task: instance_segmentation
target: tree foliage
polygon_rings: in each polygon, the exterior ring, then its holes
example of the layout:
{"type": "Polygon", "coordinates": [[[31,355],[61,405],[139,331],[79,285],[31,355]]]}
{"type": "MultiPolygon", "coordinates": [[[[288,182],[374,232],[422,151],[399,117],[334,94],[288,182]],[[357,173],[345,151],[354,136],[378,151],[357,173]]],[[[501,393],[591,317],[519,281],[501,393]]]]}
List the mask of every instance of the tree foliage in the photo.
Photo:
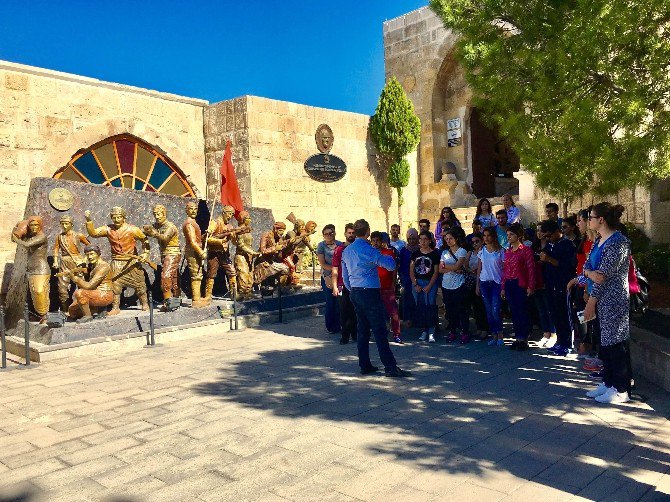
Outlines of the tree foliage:
{"type": "Polygon", "coordinates": [[[398,208],[399,224],[402,225],[401,207],[403,203],[403,188],[407,186],[410,178],[410,167],[405,157],[417,148],[420,140],[421,126],[420,121],[414,112],[414,107],[396,78],[392,77],[387,83],[382,91],[375,114],[371,117],[369,127],[371,136],[380,154],[380,165],[389,170],[387,174],[389,185],[397,190],[398,196],[398,208]]]}
{"type": "Polygon", "coordinates": [[[399,205],[401,206],[404,202],[402,194],[403,192],[403,188],[408,185],[410,176],[410,166],[407,160],[403,157],[390,165],[388,169],[388,179],[389,185],[397,190],[399,199],[399,205]]]}
{"type": "Polygon", "coordinates": [[[538,185],[556,195],[570,198],[592,191],[605,194],[670,175],[670,3],[666,0],[431,0],[431,6],[447,26],[461,35],[457,45],[457,58],[464,68],[474,95],[474,105],[480,108],[491,126],[496,124],[519,156],[523,166],[535,174],[538,185]]]}

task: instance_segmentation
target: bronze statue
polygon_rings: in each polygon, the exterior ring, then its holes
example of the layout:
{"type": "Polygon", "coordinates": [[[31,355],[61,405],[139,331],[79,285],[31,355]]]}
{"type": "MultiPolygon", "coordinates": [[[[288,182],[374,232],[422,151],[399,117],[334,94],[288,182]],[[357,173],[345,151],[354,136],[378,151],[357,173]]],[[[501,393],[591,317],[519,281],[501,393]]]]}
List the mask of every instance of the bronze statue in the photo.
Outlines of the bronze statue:
{"type": "Polygon", "coordinates": [[[11,240],[20,246],[26,248],[28,256],[26,274],[33,305],[40,322],[45,322],[49,307],[49,295],[50,289],[49,282],[51,273],[47,259],[47,238],[43,231],[43,222],[40,216],[31,216],[26,220],[21,221],[13,229],[11,240]]]}
{"type": "Polygon", "coordinates": [[[253,264],[256,257],[261,255],[261,253],[253,250],[253,239],[251,233],[251,217],[247,211],[241,211],[238,217],[240,225],[249,229],[249,232],[237,234],[234,239],[234,244],[236,247],[236,252],[234,261],[237,277],[237,289],[238,299],[244,299],[252,296],[253,278],[253,264]]]}
{"type": "Polygon", "coordinates": [[[334,141],[334,136],[331,128],[326,124],[320,124],[316,130],[315,139],[319,152],[324,154],[328,154],[332,148],[334,141]]]}
{"type": "Polygon", "coordinates": [[[161,274],[161,288],[164,300],[164,304],[162,310],[166,310],[167,300],[172,297],[179,297],[180,293],[178,273],[181,259],[181,253],[179,243],[179,236],[177,227],[167,219],[167,209],[162,205],[159,204],[153,207],[153,213],[155,220],[154,225],[145,225],[143,228],[144,233],[149,237],[157,239],[161,254],[162,271],[161,274]]]}
{"type": "Polygon", "coordinates": [[[112,276],[112,269],[109,264],[100,258],[101,251],[97,245],[87,245],[84,250],[88,264],[88,268],[69,269],[59,273],[67,276],[77,287],[73,297],[73,302],[68,311],[68,316],[73,319],[77,319],[81,323],[92,320],[92,307],[98,312],[112,303],[115,297],[113,289],[112,276]],[[85,274],[88,279],[81,275],[85,274]]]}
{"type": "Polygon", "coordinates": [[[307,249],[311,253],[315,253],[310,241],[310,235],[314,233],[316,228],[316,223],[312,221],[306,223],[301,219],[297,219],[292,212],[286,218],[294,224],[294,229],[286,233],[284,239],[290,242],[293,252],[290,260],[293,262],[292,271],[291,285],[295,287],[300,287],[300,274],[303,269],[303,260],[307,249]]]}
{"type": "Polygon", "coordinates": [[[53,267],[58,270],[58,291],[60,307],[63,312],[67,312],[70,301],[70,291],[71,281],[69,275],[64,272],[85,266],[86,260],[82,254],[80,246],[86,246],[90,244],[89,239],[84,235],[73,230],[73,221],[71,216],[67,215],[63,215],[60,219],[61,231],[57,236],[53,248],[53,267]]]}
{"type": "Polygon", "coordinates": [[[190,272],[193,306],[195,308],[203,307],[206,303],[201,300],[201,284],[203,276],[203,264],[206,254],[202,246],[202,234],[200,228],[195,219],[198,211],[198,204],[195,202],[188,202],[185,209],[187,217],[182,226],[182,230],[185,241],[184,253],[186,262],[190,272]]]}
{"type": "Polygon", "coordinates": [[[265,233],[261,236],[259,248],[260,253],[260,257],[254,268],[253,276],[255,284],[259,284],[268,279],[276,275],[289,276],[291,269],[284,256],[285,246],[288,242],[283,238],[286,226],[283,222],[277,222],[273,225],[273,229],[265,233]]]}
{"type": "Polygon", "coordinates": [[[120,311],[120,304],[121,296],[124,286],[134,289],[140,300],[142,310],[148,310],[147,290],[144,272],[142,265],[148,262],[150,246],[147,236],[137,227],[127,223],[125,210],[120,207],[113,207],[110,211],[111,224],[95,228],[90,216],[90,211],[85,211],[86,227],[89,236],[96,238],[107,237],[111,247],[112,259],[111,263],[113,290],[114,294],[113,305],[109,315],[117,315],[120,311]],[[143,251],[138,256],[136,246],[136,241],[141,241],[143,251]]]}
{"type": "Polygon", "coordinates": [[[223,269],[228,279],[228,287],[233,294],[236,290],[236,274],[231,257],[229,247],[230,240],[237,234],[251,231],[244,227],[234,227],[229,223],[234,215],[234,208],[230,206],[223,206],[221,215],[211,222],[207,231],[208,235],[206,243],[207,249],[207,275],[204,301],[210,304],[212,297],[212,293],[215,279],[217,275],[219,268],[223,269]]]}

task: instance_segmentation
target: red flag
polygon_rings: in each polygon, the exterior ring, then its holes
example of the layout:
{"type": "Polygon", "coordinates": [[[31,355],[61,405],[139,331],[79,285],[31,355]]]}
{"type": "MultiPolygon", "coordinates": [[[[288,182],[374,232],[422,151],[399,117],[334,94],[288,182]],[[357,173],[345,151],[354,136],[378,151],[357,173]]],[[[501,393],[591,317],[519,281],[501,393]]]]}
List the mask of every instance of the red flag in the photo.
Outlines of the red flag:
{"type": "Polygon", "coordinates": [[[236,218],[243,209],[243,204],[241,195],[236,178],[235,171],[232,161],[231,142],[228,139],[220,170],[221,178],[221,204],[232,206],[235,210],[236,218]]]}

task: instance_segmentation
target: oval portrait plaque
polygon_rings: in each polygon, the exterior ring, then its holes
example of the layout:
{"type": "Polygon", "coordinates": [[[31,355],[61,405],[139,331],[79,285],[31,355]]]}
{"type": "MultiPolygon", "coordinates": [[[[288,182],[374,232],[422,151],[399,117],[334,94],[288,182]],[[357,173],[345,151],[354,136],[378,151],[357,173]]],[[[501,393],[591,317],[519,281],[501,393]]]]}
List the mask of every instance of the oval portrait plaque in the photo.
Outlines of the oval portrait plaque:
{"type": "Polygon", "coordinates": [[[51,190],[48,196],[49,201],[52,206],[57,210],[62,211],[66,211],[70,209],[73,205],[73,194],[68,190],[64,188],[58,187],[51,190]]]}
{"type": "Polygon", "coordinates": [[[340,158],[334,155],[321,153],[313,155],[306,160],[304,167],[308,175],[314,180],[322,182],[334,182],[339,180],[346,175],[347,168],[345,162],[340,158]]]}

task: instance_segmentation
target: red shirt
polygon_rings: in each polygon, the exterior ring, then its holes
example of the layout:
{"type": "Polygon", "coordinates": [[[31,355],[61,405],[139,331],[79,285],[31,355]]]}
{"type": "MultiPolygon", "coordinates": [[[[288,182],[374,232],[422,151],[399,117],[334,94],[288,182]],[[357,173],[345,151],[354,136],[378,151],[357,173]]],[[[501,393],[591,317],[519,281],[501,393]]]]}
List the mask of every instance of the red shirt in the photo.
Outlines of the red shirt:
{"type": "Polygon", "coordinates": [[[504,291],[504,285],[506,280],[517,279],[520,287],[524,289],[534,288],[536,281],[536,267],[532,250],[521,243],[515,252],[511,247],[505,252],[503,267],[503,282],[502,287],[504,291]]]}
{"type": "MultiPolygon", "coordinates": [[[[377,268],[380,281],[380,290],[394,290],[394,277],[395,271],[390,271],[382,267],[377,268]]],[[[390,256],[396,258],[394,250],[389,248],[383,248],[379,251],[384,255],[390,256]]]]}
{"type": "Polygon", "coordinates": [[[581,252],[577,251],[577,266],[576,271],[577,275],[582,275],[584,266],[589,253],[592,250],[593,242],[589,240],[585,240],[582,246],[581,252]]]}
{"type": "Polygon", "coordinates": [[[337,278],[337,286],[341,289],[344,285],[343,281],[342,264],[341,266],[342,260],[342,254],[346,246],[344,244],[340,244],[335,250],[333,254],[332,262],[331,263],[332,267],[337,267],[338,271],[337,278]]]}

